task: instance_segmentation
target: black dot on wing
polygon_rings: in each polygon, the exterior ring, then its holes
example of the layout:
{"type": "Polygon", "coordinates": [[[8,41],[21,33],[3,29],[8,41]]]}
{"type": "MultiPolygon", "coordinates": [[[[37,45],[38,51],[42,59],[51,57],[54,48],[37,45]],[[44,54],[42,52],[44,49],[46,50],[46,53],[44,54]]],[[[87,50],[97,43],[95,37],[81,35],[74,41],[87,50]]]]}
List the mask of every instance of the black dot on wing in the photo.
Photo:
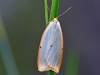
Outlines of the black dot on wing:
{"type": "Polygon", "coordinates": [[[63,48],[62,49],[63,51],[63,48]]]}
{"type": "Polygon", "coordinates": [[[41,46],[40,47],[41,49],[41,46]]]}
{"type": "Polygon", "coordinates": [[[52,46],[53,45],[49,46],[52,47],[52,46]]]}

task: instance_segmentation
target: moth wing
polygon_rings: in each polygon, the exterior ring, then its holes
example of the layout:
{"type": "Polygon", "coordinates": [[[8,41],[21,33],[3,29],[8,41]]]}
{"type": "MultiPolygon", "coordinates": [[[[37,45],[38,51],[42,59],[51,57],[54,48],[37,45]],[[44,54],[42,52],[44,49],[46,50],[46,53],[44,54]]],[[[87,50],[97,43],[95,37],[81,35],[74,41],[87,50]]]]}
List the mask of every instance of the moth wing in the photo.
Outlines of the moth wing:
{"type": "Polygon", "coordinates": [[[49,24],[46,28],[41,38],[40,43],[40,44],[38,52],[37,64],[38,68],[39,71],[43,71],[50,70],[50,67],[47,65],[45,57],[46,52],[49,39],[50,33],[50,29],[51,31],[52,26],[49,24]]]}
{"type": "Polygon", "coordinates": [[[50,26],[51,24],[51,28],[48,30],[50,31],[48,37],[49,39],[47,44],[47,48],[46,52],[45,57],[46,62],[50,69],[51,70],[52,70],[58,73],[61,65],[63,53],[63,49],[62,51],[63,47],[63,39],[62,41],[63,37],[62,32],[60,25],[60,23],[58,22],[51,22],[50,26]]]}

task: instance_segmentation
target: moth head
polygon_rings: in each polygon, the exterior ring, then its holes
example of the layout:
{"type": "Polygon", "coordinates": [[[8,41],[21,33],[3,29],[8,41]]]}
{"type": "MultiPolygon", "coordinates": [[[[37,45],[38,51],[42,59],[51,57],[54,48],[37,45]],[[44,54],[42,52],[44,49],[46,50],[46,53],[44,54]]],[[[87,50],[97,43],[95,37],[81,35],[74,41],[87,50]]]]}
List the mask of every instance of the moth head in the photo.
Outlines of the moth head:
{"type": "Polygon", "coordinates": [[[58,22],[58,20],[59,19],[55,18],[54,17],[53,22],[58,22]]]}

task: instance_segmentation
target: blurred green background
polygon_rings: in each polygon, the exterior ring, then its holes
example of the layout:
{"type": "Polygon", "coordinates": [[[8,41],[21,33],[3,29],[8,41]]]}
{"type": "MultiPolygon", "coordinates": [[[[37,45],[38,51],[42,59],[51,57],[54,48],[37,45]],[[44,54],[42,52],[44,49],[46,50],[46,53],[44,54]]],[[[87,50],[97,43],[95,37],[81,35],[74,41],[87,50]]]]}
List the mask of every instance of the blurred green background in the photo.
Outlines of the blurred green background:
{"type": "MultiPolygon", "coordinates": [[[[36,61],[37,63],[37,56],[38,48],[41,36],[46,26],[45,24],[44,9],[44,1],[42,0],[0,0],[0,75],[45,75],[48,73],[46,72],[40,72],[38,71],[36,61]]],[[[64,44],[65,42],[64,49],[64,55],[62,64],[61,69],[59,75],[100,75],[100,49],[100,13],[100,1],[98,0],[86,0],[88,1],[82,0],[60,0],[59,7],[59,14],[63,13],[64,11],[70,7],[72,7],[72,9],[64,15],[63,16],[59,18],[63,32],[64,36],[64,44]]],[[[48,0],[49,6],[49,8],[51,4],[51,0],[48,0]]]]}
{"type": "MultiPolygon", "coordinates": [[[[38,72],[36,63],[38,47],[40,39],[41,36],[44,29],[45,29],[45,25],[44,10],[44,2],[39,0],[10,0],[6,1],[2,1],[0,2],[1,8],[0,30],[1,31],[0,33],[0,44],[5,43],[1,48],[0,49],[4,49],[2,47],[4,46],[6,50],[9,50],[7,45],[9,45],[14,57],[18,71],[20,75],[32,75],[36,74],[36,75],[40,73],[40,74],[42,73],[38,72]],[[7,38],[8,40],[5,42],[5,41],[7,38]],[[1,38],[3,36],[5,37],[1,38]],[[8,48],[5,47],[7,46],[8,48]],[[3,35],[7,35],[5,36],[3,35]]],[[[1,54],[0,55],[0,75],[8,75],[5,68],[3,60],[1,54]]],[[[10,58],[9,60],[5,62],[8,62],[9,64],[10,58]]],[[[5,56],[8,57],[8,55],[5,56]]],[[[13,71],[12,68],[11,70],[13,71]]],[[[13,75],[15,75],[14,73],[13,75]]]]}

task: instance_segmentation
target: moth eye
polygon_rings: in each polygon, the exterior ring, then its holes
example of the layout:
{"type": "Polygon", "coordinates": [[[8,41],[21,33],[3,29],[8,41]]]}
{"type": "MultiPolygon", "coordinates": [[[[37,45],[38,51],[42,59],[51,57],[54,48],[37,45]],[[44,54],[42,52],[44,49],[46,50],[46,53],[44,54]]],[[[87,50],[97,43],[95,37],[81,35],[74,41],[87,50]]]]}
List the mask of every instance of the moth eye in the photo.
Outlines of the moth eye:
{"type": "Polygon", "coordinates": [[[52,47],[52,46],[53,45],[49,46],[52,47]]]}
{"type": "Polygon", "coordinates": [[[41,46],[40,47],[41,49],[41,46]]]}

